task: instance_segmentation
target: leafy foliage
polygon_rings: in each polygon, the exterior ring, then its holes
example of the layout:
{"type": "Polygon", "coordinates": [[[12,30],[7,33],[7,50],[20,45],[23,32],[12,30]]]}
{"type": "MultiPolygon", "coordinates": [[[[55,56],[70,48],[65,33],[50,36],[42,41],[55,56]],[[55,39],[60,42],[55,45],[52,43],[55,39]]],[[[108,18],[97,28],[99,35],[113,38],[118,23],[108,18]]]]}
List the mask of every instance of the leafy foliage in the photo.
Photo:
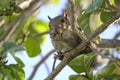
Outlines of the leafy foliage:
{"type": "Polygon", "coordinates": [[[2,49],[4,53],[11,52],[18,50],[18,51],[23,50],[25,50],[24,47],[18,45],[12,42],[5,42],[2,47],[2,49]]]}
{"type": "Polygon", "coordinates": [[[77,57],[70,62],[69,65],[75,72],[80,73],[85,72],[89,72],[90,71],[90,67],[91,63],[95,60],[95,53],[90,53],[86,55],[83,54],[77,57]]]}
{"type": "Polygon", "coordinates": [[[38,35],[38,37],[34,34],[39,34],[43,32],[48,30],[48,24],[42,21],[38,20],[37,19],[36,23],[32,23],[26,27],[28,27],[28,29],[26,30],[30,31],[29,35],[30,34],[30,36],[28,36],[26,40],[25,45],[27,52],[30,57],[34,57],[40,54],[41,50],[40,48],[40,44],[41,46],[44,40],[45,40],[46,36],[43,36],[39,37],[38,35]]]}
{"type": "MultiPolygon", "coordinates": [[[[5,42],[4,42],[2,46],[0,46],[0,80],[24,80],[25,76],[25,74],[23,68],[25,66],[22,60],[21,59],[15,56],[15,52],[23,50],[27,50],[26,51],[29,56],[29,57],[33,57],[38,56],[41,52],[41,46],[45,40],[46,39],[46,35],[44,35],[40,36],[40,34],[44,32],[49,31],[48,27],[48,23],[41,20],[39,20],[36,18],[34,17],[37,15],[32,16],[31,14],[31,18],[29,18],[25,24],[24,26],[23,23],[21,27],[21,24],[18,29],[16,29],[15,33],[12,34],[12,38],[11,36],[9,37],[13,39],[11,39],[5,42]],[[5,64],[10,60],[6,60],[7,55],[8,53],[12,53],[11,54],[17,63],[15,64],[8,64],[10,65],[5,64]]],[[[105,22],[119,11],[119,0],[87,0],[89,1],[87,2],[92,1],[92,5],[91,3],[86,9],[82,9],[83,5],[81,5],[81,1],[85,1],[83,0],[74,0],[75,4],[76,12],[77,10],[79,11],[77,19],[77,22],[80,27],[84,32],[85,35],[87,36],[94,30],[99,27],[100,24],[98,23],[103,23],[105,22]],[[95,26],[93,25],[91,21],[96,20],[98,19],[99,17],[99,21],[95,23],[95,26]],[[93,15],[97,15],[98,16],[91,19],[92,14],[93,15]],[[92,28],[91,26],[92,24],[92,28]]],[[[72,75],[69,78],[69,80],[111,80],[119,80],[120,78],[120,71],[118,65],[114,62],[110,62],[104,67],[93,74],[93,70],[91,69],[91,65],[94,61],[96,58],[96,57],[95,53],[91,53],[87,54],[83,54],[78,56],[72,60],[69,64],[69,66],[78,74],[72,75]],[[82,73],[85,73],[85,75],[80,74],[82,73]]],[[[18,6],[18,4],[25,0],[4,0],[0,2],[0,38],[1,40],[1,36],[6,32],[6,30],[9,26],[4,28],[4,25],[6,25],[12,22],[13,19],[14,21],[23,10],[18,6]],[[1,20],[4,20],[4,24],[2,26],[1,20]]],[[[49,4],[57,4],[61,1],[59,0],[50,0],[49,4]]],[[[119,64],[120,64],[120,62],[117,60],[119,64]]],[[[86,0],[85,3],[87,3],[86,0]]],[[[120,24],[120,22],[117,23],[120,24]]]]}
{"type": "Polygon", "coordinates": [[[25,74],[24,76],[24,72],[22,68],[24,67],[24,64],[19,58],[15,57],[13,58],[16,60],[17,64],[13,64],[7,65],[5,64],[9,61],[6,61],[5,57],[6,57],[8,52],[15,53],[13,52],[18,51],[25,50],[23,47],[16,44],[12,42],[5,42],[2,46],[2,51],[1,52],[3,53],[0,54],[1,58],[0,63],[0,76],[1,80],[6,80],[4,79],[9,80],[14,80],[15,79],[20,80],[24,80],[25,74]]]}
{"type": "MultiPolygon", "coordinates": [[[[1,6],[0,9],[0,15],[10,16],[14,14],[12,13],[18,13],[22,11],[22,9],[17,5],[16,0],[3,0],[5,1],[1,1],[0,6],[1,6]]],[[[17,2],[18,2],[18,1],[17,0],[17,2]]]]}
{"type": "MultiPolygon", "coordinates": [[[[103,0],[95,0],[89,5],[90,6],[85,9],[81,10],[77,19],[77,21],[80,27],[84,32],[87,36],[93,31],[91,30],[95,30],[99,25],[99,23],[103,22],[102,23],[106,22],[110,18],[118,12],[116,11],[114,6],[116,5],[115,2],[115,0],[107,0],[110,2],[108,3],[107,1],[103,0]],[[93,25],[91,19],[92,21],[91,16],[93,16],[97,15],[97,17],[92,17],[94,18],[93,22],[95,20],[99,20],[99,22],[93,23],[98,26],[95,26],[93,25]]],[[[95,56],[92,54],[86,54],[88,55],[84,54],[86,55],[81,55],[72,60],[69,64],[69,65],[74,71],[78,73],[77,75],[71,75],[69,78],[69,80],[90,80],[88,79],[97,80],[95,79],[102,80],[110,80],[108,79],[114,80],[112,79],[118,80],[120,79],[119,75],[120,71],[119,73],[119,68],[114,62],[110,62],[104,67],[97,72],[97,73],[94,74],[90,71],[92,71],[90,65],[92,62],[93,60],[94,62],[95,56]],[[80,74],[83,73],[84,71],[87,75],[87,79],[85,75],[80,74]]],[[[75,0],[75,6],[78,7],[78,4],[82,1],[75,0]]],[[[80,8],[82,6],[80,5],[79,5],[80,8]]]]}
{"type": "Polygon", "coordinates": [[[85,33],[87,36],[91,33],[90,25],[89,24],[89,20],[90,14],[88,14],[80,13],[78,19],[78,23],[80,27],[85,33]]]}

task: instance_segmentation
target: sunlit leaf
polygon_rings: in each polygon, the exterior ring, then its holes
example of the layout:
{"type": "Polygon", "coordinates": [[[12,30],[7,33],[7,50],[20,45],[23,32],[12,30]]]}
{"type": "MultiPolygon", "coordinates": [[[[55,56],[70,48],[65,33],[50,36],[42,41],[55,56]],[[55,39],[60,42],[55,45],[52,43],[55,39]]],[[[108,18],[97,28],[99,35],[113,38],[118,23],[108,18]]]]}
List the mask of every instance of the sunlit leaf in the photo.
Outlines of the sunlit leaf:
{"type": "Polygon", "coordinates": [[[50,3],[53,4],[57,4],[61,1],[59,0],[50,0],[50,3]]]}
{"type": "Polygon", "coordinates": [[[115,0],[110,0],[110,1],[114,6],[115,4],[115,0]]]}
{"type": "Polygon", "coordinates": [[[41,20],[36,20],[34,29],[36,30],[34,31],[40,32],[38,33],[43,32],[49,30],[48,23],[41,20]]]}
{"type": "Polygon", "coordinates": [[[26,41],[25,45],[27,52],[30,57],[34,57],[40,54],[41,51],[40,46],[40,42],[39,38],[35,37],[28,37],[26,41]]]}
{"type": "Polygon", "coordinates": [[[81,29],[84,31],[85,35],[89,36],[88,35],[92,32],[91,31],[89,23],[90,14],[88,14],[80,13],[78,19],[78,23],[81,29]]]}
{"type": "Polygon", "coordinates": [[[91,62],[92,63],[95,59],[95,54],[93,53],[88,53],[90,54],[85,54],[87,55],[83,54],[73,59],[69,64],[69,65],[75,72],[80,73],[85,72],[89,73],[90,69],[91,62]]]}
{"type": "Polygon", "coordinates": [[[104,22],[106,21],[111,17],[117,13],[115,12],[102,12],[100,15],[101,21],[104,22]]]}
{"type": "Polygon", "coordinates": [[[97,29],[102,23],[100,18],[100,14],[94,14],[94,13],[90,15],[90,18],[89,23],[91,31],[93,31],[97,29]]]}

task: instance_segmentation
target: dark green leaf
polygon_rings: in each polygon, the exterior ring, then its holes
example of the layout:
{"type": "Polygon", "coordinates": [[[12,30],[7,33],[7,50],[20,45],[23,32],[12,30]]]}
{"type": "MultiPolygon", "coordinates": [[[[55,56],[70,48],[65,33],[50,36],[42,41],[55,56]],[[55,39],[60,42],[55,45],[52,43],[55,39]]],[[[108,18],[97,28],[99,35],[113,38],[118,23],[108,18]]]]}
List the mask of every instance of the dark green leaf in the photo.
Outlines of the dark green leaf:
{"type": "Polygon", "coordinates": [[[91,13],[98,9],[102,4],[103,0],[95,0],[86,10],[85,8],[85,13],[91,13]]]}
{"type": "Polygon", "coordinates": [[[74,71],[78,73],[87,72],[89,75],[90,71],[90,67],[91,63],[95,60],[95,53],[88,53],[90,54],[85,54],[87,55],[83,54],[73,59],[69,64],[69,65],[74,71]]]}
{"type": "Polygon", "coordinates": [[[3,66],[5,67],[0,70],[4,77],[3,76],[3,80],[14,80],[14,77],[12,77],[11,70],[10,71],[7,67],[3,66]]]}
{"type": "Polygon", "coordinates": [[[84,77],[85,76],[77,75],[71,75],[69,78],[69,80],[90,80],[84,77]]]}
{"type": "Polygon", "coordinates": [[[28,37],[26,41],[25,45],[27,52],[30,57],[34,57],[40,54],[41,51],[40,46],[40,42],[39,38],[35,37],[28,37]]]}
{"type": "Polygon", "coordinates": [[[8,66],[8,69],[10,69],[12,74],[11,75],[17,80],[24,80],[24,76],[25,77],[23,69],[16,64],[12,64],[8,66]]]}
{"type": "Polygon", "coordinates": [[[7,53],[8,52],[16,51],[25,50],[23,47],[18,45],[13,42],[5,42],[5,44],[4,42],[2,46],[3,52],[7,53]]]}
{"type": "Polygon", "coordinates": [[[108,76],[112,75],[116,67],[115,67],[114,63],[110,62],[112,63],[110,63],[98,71],[96,74],[97,77],[101,78],[105,76],[108,76]]]}
{"type": "Polygon", "coordinates": [[[98,79],[102,80],[100,79],[105,80],[120,80],[120,75],[110,75],[108,76],[104,76],[98,79]]]}
{"type": "Polygon", "coordinates": [[[81,0],[75,0],[75,6],[79,7],[80,5],[81,0]]]}
{"type": "Polygon", "coordinates": [[[14,58],[16,61],[19,67],[23,68],[25,66],[23,62],[17,57],[14,57],[14,58]]]}
{"type": "Polygon", "coordinates": [[[106,21],[111,17],[117,13],[115,12],[102,12],[100,16],[102,22],[105,22],[106,21]]]}
{"type": "Polygon", "coordinates": [[[89,36],[88,35],[92,32],[91,31],[89,23],[90,14],[88,14],[80,13],[78,19],[78,23],[81,29],[84,31],[85,35],[89,36]]]}

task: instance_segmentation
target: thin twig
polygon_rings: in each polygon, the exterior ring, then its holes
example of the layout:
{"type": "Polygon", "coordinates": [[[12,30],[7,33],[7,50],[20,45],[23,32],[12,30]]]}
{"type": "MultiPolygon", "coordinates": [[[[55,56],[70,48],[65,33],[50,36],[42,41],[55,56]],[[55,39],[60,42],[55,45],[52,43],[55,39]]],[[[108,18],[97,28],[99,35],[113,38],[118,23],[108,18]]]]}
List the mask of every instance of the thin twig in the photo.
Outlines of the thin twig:
{"type": "Polygon", "coordinates": [[[56,51],[57,50],[51,50],[46,56],[42,58],[43,59],[39,61],[34,68],[34,70],[33,70],[31,75],[30,76],[28,80],[32,80],[36,73],[38,69],[41,65],[41,64],[47,60],[52,53],[56,51]]]}
{"type": "Polygon", "coordinates": [[[101,40],[103,41],[98,44],[97,45],[98,48],[116,48],[120,47],[120,40],[112,39],[103,39],[105,40],[101,40]]]}
{"type": "Polygon", "coordinates": [[[41,36],[49,33],[49,31],[44,31],[46,32],[37,33],[39,34],[33,34],[29,36],[40,37],[41,36]]]}

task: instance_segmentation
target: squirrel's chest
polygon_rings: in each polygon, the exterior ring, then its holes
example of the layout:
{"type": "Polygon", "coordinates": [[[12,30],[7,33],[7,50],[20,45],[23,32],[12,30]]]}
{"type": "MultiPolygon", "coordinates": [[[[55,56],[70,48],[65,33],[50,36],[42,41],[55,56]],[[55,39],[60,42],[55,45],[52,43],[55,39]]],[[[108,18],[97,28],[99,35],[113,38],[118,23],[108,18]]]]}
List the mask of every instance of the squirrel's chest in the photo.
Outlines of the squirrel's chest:
{"type": "Polygon", "coordinates": [[[62,33],[57,34],[53,37],[52,42],[53,46],[58,50],[62,52],[65,52],[70,50],[77,46],[79,43],[79,39],[77,35],[71,31],[69,30],[63,30],[62,33]]]}

